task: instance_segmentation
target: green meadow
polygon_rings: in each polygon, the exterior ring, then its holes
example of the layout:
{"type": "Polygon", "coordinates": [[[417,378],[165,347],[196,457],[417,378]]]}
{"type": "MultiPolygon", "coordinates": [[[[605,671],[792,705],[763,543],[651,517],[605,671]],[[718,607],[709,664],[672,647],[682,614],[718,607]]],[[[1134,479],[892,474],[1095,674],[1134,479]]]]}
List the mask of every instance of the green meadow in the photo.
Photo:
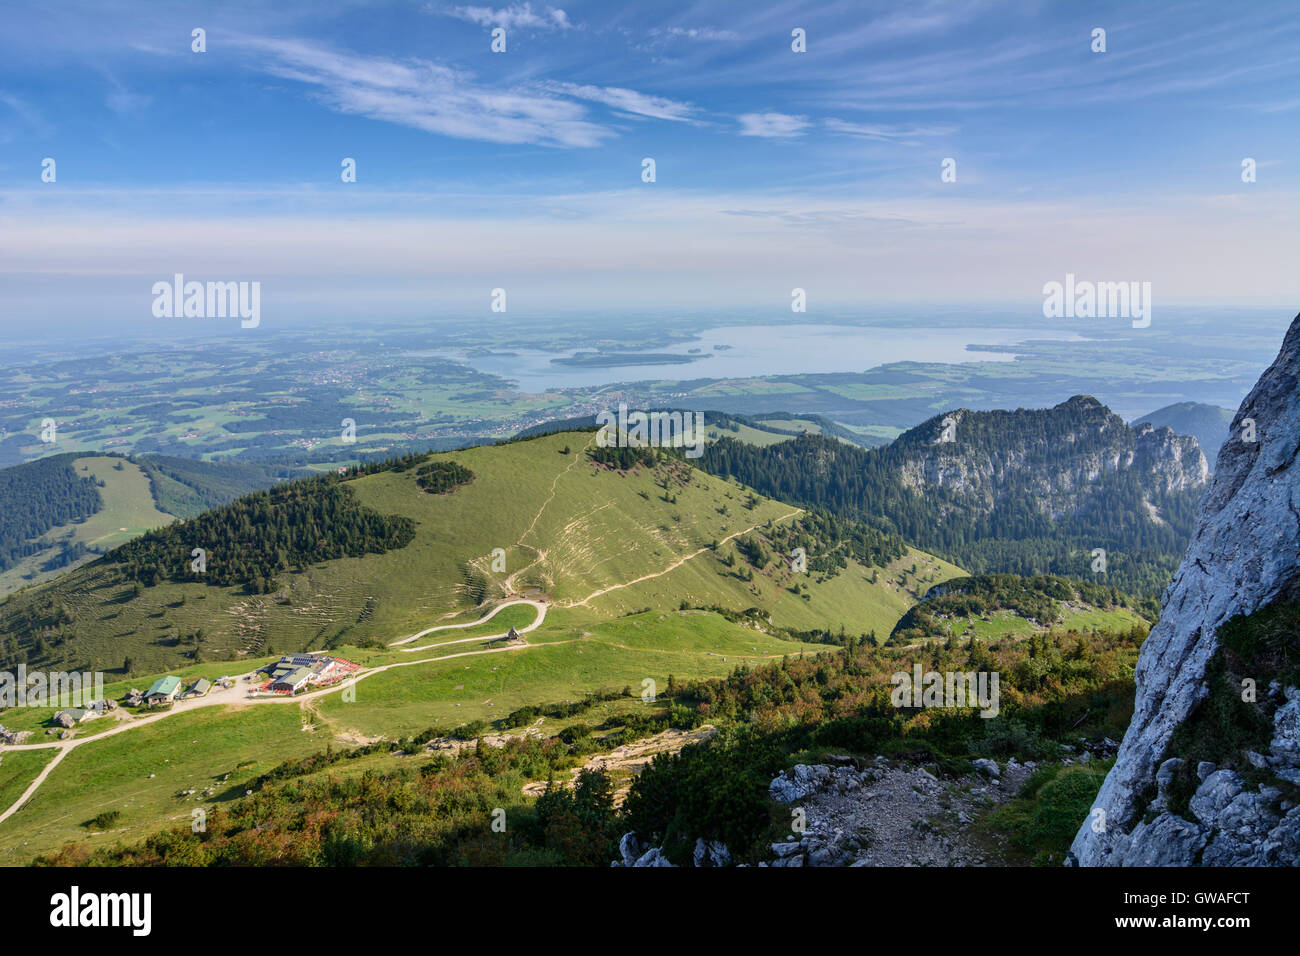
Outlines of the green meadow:
{"type": "MultiPolygon", "coordinates": [[[[964,572],[916,549],[886,567],[866,568],[851,561],[832,576],[796,573],[764,534],[799,517],[800,510],[670,459],[620,472],[595,463],[584,453],[594,434],[582,431],[437,455],[471,470],[474,479],[445,494],[430,494],[417,485],[415,470],[378,472],[346,482],[360,503],[383,514],[409,516],[417,531],[408,546],[382,554],[334,560],[282,575],[273,594],[172,582],[136,589],[104,562],[84,566],[43,587],[22,592],[0,609],[0,624],[25,620],[51,605],[65,608],[73,624],[57,654],[110,671],[105,693],[114,698],[167,672],[190,680],[243,674],[281,653],[327,648],[372,670],[347,695],[337,691],[285,703],[213,704],[96,740],[119,719],[107,716],[77,727],[74,747],[30,802],[0,827],[0,862],[24,862],[69,840],[129,840],[188,817],[192,810],[241,795],[249,781],[284,760],[324,749],[499,719],[526,705],[578,700],[595,691],[632,689],[632,696],[601,704],[598,713],[640,708],[643,691],[664,692],[670,681],[726,676],[739,666],[791,656],[840,653],[837,647],[782,636],[801,632],[885,635],[928,586],[964,572]],[[533,605],[508,606],[486,621],[489,610],[519,595],[547,600],[546,620],[520,646],[491,640],[505,631],[532,625],[538,614],[533,605]],[[761,567],[749,566],[735,545],[741,535],[767,542],[771,558],[761,567]],[[121,811],[105,834],[90,830],[86,823],[108,810],[121,811]],[[450,624],[470,625],[439,630],[398,647],[387,645],[426,629],[450,624]],[[202,800],[177,795],[192,788],[202,800]]],[[[0,716],[5,724],[43,734],[50,712],[12,711],[0,716]]],[[[31,780],[37,760],[23,755],[13,777],[31,780]]]]}
{"type": "Polygon", "coordinates": [[[725,676],[740,665],[792,655],[834,652],[835,647],[781,640],[703,611],[648,612],[584,627],[543,627],[544,643],[521,650],[510,649],[431,662],[397,666],[356,683],[354,703],[334,693],[313,704],[325,720],[358,735],[398,738],[435,726],[450,728],[473,721],[498,719],[527,704],[581,699],[587,692],[631,688],[640,695],[647,679],[662,690],[669,678],[684,679],[725,676]]]}
{"type": "MultiPolygon", "coordinates": [[[[213,707],[186,713],[75,748],[68,754],[32,798],[14,816],[0,825],[0,864],[19,865],[70,840],[136,839],[164,826],[190,819],[193,809],[242,796],[249,782],[281,761],[325,748],[324,735],[305,731],[300,707],[289,704],[240,707],[213,707]],[[92,836],[85,823],[110,810],[121,814],[110,831],[92,836]],[[215,797],[201,801],[181,795],[181,791],[216,786],[215,797]]],[[[3,753],[2,769],[17,753],[3,753]]]]}
{"type": "MultiPolygon", "coordinates": [[[[1023,637],[1050,629],[1034,623],[1009,610],[998,610],[985,618],[969,618],[950,621],[950,633],[956,637],[976,637],[987,640],[1005,637],[1023,637]]],[[[1101,630],[1125,631],[1135,625],[1150,625],[1147,621],[1128,609],[1108,609],[1067,607],[1058,622],[1050,626],[1051,630],[1076,630],[1080,631],[1101,630]]]]}
{"type": "MultiPolygon", "coordinates": [[[[100,740],[91,739],[72,750],[28,803],[0,827],[0,863],[20,863],[71,840],[134,839],[186,818],[194,809],[241,796],[248,783],[283,760],[372,738],[398,739],[434,727],[449,729],[474,720],[493,721],[526,704],[580,699],[589,692],[632,687],[636,699],[601,704],[601,712],[647,706],[638,699],[651,685],[661,695],[669,681],[725,676],[737,666],[801,654],[838,653],[835,647],[781,640],[705,611],[646,612],[592,626],[560,625],[544,644],[483,654],[477,644],[462,645],[471,655],[394,667],[359,681],[347,698],[339,691],[295,702],[223,705],[186,712],[100,740]],[[85,824],[110,809],[122,813],[109,832],[92,836],[85,824]],[[193,797],[180,795],[191,788],[201,792],[193,797]],[[209,797],[201,793],[209,785],[217,788],[209,797]]],[[[0,753],[0,787],[9,787],[14,800],[54,752],[43,750],[0,753]]],[[[436,648],[413,657],[441,656],[436,648]]],[[[566,722],[555,722],[547,732],[559,731],[566,722]]],[[[401,758],[385,756],[378,763],[401,758]]]]}
{"type": "Polygon", "coordinates": [[[0,755],[0,813],[8,809],[22,794],[34,779],[55,755],[53,750],[44,750],[18,751],[4,750],[0,755]]]}

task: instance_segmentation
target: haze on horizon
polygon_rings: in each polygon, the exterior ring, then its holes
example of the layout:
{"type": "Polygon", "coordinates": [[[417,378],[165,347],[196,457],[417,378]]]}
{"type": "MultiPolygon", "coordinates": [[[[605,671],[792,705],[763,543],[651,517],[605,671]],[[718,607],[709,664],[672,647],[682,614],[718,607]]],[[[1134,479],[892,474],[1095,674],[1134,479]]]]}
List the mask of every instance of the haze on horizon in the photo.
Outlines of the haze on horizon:
{"type": "Polygon", "coordinates": [[[1300,24],[1292,4],[1116,3],[1086,10],[1033,2],[926,2],[901,11],[880,4],[668,3],[618,8],[590,1],[482,6],[357,1],[322,7],[309,3],[156,4],[11,3],[0,50],[0,328],[11,337],[157,330],[149,287],[179,272],[198,280],[260,280],[265,300],[263,325],[486,313],[491,288],[508,289],[511,313],[646,309],[787,309],[793,286],[808,289],[809,309],[938,303],[1038,307],[1043,284],[1071,274],[1102,281],[1151,281],[1158,302],[1294,310],[1300,290],[1296,163],[1300,24]],[[492,28],[506,29],[507,52],[490,52],[492,28]],[[791,51],[791,29],[806,30],[807,53],[791,51]],[[356,159],[356,183],[340,180],[343,159],[356,159]],[[57,161],[57,181],[41,182],[43,159],[57,161]],[[1106,29],[1106,52],[1090,50],[1093,29],[1106,29]],[[192,29],[206,30],[206,52],[192,52],[192,29]],[[940,180],[944,159],[956,160],[956,182],[940,180]],[[1255,160],[1256,181],[1242,182],[1242,159],[1255,160]],[[642,182],[644,158],[655,159],[656,181],[642,182]]]}

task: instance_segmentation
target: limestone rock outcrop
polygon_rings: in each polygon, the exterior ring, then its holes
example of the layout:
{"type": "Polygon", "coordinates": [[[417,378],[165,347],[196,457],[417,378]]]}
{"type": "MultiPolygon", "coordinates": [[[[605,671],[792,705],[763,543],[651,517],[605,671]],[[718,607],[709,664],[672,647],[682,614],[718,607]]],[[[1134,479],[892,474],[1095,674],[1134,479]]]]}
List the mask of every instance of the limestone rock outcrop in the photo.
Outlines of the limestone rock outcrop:
{"type": "MultiPolygon", "coordinates": [[[[1169,810],[1166,785],[1181,766],[1168,764],[1182,755],[1168,752],[1175,733],[1208,694],[1207,667],[1219,649],[1218,632],[1231,619],[1295,599],[1300,581],[1300,322],[1298,315],[1285,337],[1280,353],[1239,408],[1200,506],[1192,541],[1164,597],[1160,620],[1144,643],[1136,670],[1136,710],[1113,767],[1072,845],[1071,856],[1079,865],[1296,865],[1300,860],[1300,810],[1281,788],[1257,780],[1250,785],[1236,769],[1197,766],[1195,793],[1181,816],[1169,810]]],[[[1295,688],[1275,686],[1260,695],[1275,724],[1270,753],[1247,753],[1248,767],[1273,773],[1279,781],[1300,780],[1300,709],[1295,688]]]]}

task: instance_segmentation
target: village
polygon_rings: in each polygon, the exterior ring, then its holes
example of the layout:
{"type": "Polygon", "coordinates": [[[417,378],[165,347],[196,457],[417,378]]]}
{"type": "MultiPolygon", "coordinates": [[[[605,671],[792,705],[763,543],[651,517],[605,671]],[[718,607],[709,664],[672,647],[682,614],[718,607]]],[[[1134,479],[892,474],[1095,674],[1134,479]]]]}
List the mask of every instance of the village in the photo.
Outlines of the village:
{"type": "MultiPolygon", "coordinates": [[[[213,680],[201,677],[188,681],[174,675],[159,677],[147,690],[132,687],[119,700],[101,699],[87,702],[85,706],[62,709],[52,714],[46,734],[68,739],[77,727],[117,712],[120,717],[127,717],[127,710],[150,711],[170,709],[176,704],[208,697],[215,688],[231,692],[240,679],[226,675],[213,680]]],[[[332,686],[356,674],[362,668],[357,663],[318,651],[284,656],[241,679],[248,684],[247,699],[284,698],[307,690],[332,686]]],[[[0,724],[0,745],[15,746],[25,744],[34,731],[9,729],[0,724]]]]}

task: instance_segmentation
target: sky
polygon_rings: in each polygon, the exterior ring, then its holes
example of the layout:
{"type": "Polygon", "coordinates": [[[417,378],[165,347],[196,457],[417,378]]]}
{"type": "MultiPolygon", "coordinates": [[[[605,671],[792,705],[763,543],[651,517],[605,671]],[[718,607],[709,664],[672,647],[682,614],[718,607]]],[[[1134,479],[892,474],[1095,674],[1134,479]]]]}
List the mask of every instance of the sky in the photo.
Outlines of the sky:
{"type": "Polygon", "coordinates": [[[743,308],[787,314],[792,288],[806,289],[808,309],[1001,303],[1034,312],[1050,280],[1151,281],[1155,302],[1295,309],[1300,301],[1300,57],[1300,7],[1296,3],[834,2],[578,2],[488,5],[429,2],[6,2],[0,34],[0,326],[7,334],[149,329],[153,284],[179,273],[194,281],[260,281],[264,322],[352,321],[487,312],[492,288],[506,288],[511,311],[743,308]],[[343,160],[355,160],[356,182],[343,182],[343,160]],[[504,52],[491,49],[495,29],[504,30],[504,52]],[[654,182],[643,181],[644,160],[654,160],[654,182]]]}

